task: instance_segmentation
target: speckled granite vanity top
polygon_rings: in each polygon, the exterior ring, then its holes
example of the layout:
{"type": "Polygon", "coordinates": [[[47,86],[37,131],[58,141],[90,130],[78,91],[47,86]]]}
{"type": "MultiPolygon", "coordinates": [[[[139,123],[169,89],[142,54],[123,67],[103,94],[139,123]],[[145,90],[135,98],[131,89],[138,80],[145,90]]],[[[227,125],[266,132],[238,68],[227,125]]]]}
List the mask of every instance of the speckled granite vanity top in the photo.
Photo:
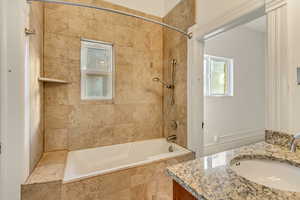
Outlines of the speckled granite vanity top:
{"type": "Polygon", "coordinates": [[[300,153],[290,153],[287,148],[276,145],[268,144],[264,142],[256,144],[229,151],[224,152],[210,156],[201,158],[191,161],[173,166],[167,168],[167,173],[177,182],[183,187],[194,195],[197,199],[204,200],[300,200],[300,193],[283,191],[271,188],[257,184],[239,176],[235,172],[230,169],[230,164],[238,160],[252,158],[276,160],[289,163],[300,168],[300,153]]]}

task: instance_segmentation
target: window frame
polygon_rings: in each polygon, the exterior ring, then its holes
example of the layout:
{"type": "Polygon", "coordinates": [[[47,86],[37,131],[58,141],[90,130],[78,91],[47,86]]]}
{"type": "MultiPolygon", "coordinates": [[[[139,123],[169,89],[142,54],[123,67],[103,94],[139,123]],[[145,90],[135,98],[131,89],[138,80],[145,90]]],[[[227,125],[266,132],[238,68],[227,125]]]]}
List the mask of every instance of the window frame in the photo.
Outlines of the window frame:
{"type": "Polygon", "coordinates": [[[80,80],[81,86],[81,100],[100,100],[98,101],[107,100],[112,100],[114,99],[115,91],[115,50],[114,45],[115,44],[106,42],[81,38],[80,41],[81,42],[80,49],[81,54],[80,55],[80,62],[81,82],[80,80]],[[90,47],[88,46],[101,49],[109,49],[110,51],[111,58],[110,59],[110,71],[95,70],[87,69],[85,65],[85,67],[82,67],[87,63],[84,63],[83,56],[86,52],[84,47],[90,47]],[[86,81],[86,77],[89,75],[96,75],[94,76],[104,75],[111,76],[111,95],[107,97],[101,96],[87,96],[86,93],[87,88],[86,81]],[[85,45],[84,42],[89,43],[91,43],[86,45],[85,45]]]}
{"type": "Polygon", "coordinates": [[[204,57],[204,76],[205,84],[204,91],[204,95],[210,97],[232,97],[234,94],[233,82],[234,80],[234,73],[233,69],[234,65],[234,60],[231,58],[222,57],[218,56],[214,56],[205,54],[204,57]],[[227,62],[227,68],[226,72],[227,81],[226,86],[227,84],[227,89],[225,93],[223,94],[216,94],[212,93],[211,83],[212,77],[211,69],[212,67],[212,60],[227,62]]]}

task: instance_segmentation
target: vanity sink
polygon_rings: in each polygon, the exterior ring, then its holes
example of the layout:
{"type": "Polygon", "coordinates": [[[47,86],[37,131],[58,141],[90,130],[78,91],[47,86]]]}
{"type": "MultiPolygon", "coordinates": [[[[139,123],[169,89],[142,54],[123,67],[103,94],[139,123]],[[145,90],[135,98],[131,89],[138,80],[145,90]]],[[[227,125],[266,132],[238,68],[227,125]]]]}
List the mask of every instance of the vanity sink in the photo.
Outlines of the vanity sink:
{"type": "Polygon", "coordinates": [[[278,161],[272,160],[265,160],[254,159],[250,160],[241,160],[236,162],[231,165],[231,169],[237,173],[238,175],[243,177],[251,181],[268,187],[285,191],[296,192],[300,192],[300,168],[291,165],[287,163],[283,163],[278,161]]]}

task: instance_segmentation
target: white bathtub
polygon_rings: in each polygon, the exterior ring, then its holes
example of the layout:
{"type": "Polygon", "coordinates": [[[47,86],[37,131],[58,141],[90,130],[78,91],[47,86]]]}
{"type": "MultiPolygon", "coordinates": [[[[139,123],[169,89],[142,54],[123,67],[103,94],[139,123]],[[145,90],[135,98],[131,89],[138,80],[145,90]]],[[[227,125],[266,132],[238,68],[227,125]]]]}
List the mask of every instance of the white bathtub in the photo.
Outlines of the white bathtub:
{"type": "Polygon", "coordinates": [[[174,152],[169,152],[170,143],[169,145],[164,138],[160,139],[156,139],[144,141],[122,144],[103,147],[88,149],[73,151],[69,152],[68,155],[64,179],[64,183],[71,182],[86,178],[104,174],[113,172],[119,170],[126,169],[153,162],[166,159],[181,156],[192,152],[173,143],[174,152]]]}

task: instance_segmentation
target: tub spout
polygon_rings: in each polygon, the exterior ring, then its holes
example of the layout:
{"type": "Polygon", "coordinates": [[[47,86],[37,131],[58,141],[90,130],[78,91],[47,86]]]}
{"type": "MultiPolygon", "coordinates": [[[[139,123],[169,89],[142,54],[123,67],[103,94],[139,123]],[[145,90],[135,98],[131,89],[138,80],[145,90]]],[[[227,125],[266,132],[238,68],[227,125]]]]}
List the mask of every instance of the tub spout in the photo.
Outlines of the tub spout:
{"type": "Polygon", "coordinates": [[[173,143],[177,140],[177,136],[176,135],[172,135],[170,136],[169,136],[166,138],[167,142],[173,142],[173,143]]]}

